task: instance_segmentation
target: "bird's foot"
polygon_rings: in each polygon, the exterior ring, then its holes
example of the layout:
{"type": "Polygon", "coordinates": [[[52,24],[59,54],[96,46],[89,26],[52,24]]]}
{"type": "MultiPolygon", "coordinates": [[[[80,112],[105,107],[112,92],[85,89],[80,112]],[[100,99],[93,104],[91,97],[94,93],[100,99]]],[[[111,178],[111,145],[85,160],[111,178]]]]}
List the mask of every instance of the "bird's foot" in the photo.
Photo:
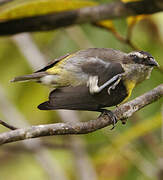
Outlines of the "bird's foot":
{"type": "Polygon", "coordinates": [[[101,115],[100,116],[106,115],[109,116],[112,122],[110,123],[114,126],[110,129],[113,130],[114,129],[117,122],[117,119],[113,112],[109,110],[104,109],[100,109],[101,115]]]}

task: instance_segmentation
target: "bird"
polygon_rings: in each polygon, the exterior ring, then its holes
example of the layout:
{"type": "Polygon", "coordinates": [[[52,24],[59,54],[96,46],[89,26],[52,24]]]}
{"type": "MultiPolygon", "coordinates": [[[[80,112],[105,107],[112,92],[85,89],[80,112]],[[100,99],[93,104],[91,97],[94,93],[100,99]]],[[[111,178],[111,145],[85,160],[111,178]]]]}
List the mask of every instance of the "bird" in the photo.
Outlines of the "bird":
{"type": "Polygon", "coordinates": [[[117,106],[127,101],[136,85],[149,78],[152,70],[154,66],[159,66],[153,56],[147,52],[143,51],[134,51],[127,53],[117,50],[110,48],[89,48],[87,49],[81,50],[74,53],[68,54],[52,61],[46,65],[46,66],[32,74],[17,77],[12,80],[12,82],[25,81],[35,81],[55,88],[49,95],[49,100],[40,104],[38,107],[41,110],[54,110],[59,109],[74,110],[97,111],[102,113],[106,113],[113,119],[113,127],[117,121],[113,114],[112,114],[110,110],[105,109],[106,107],[117,106]]]}

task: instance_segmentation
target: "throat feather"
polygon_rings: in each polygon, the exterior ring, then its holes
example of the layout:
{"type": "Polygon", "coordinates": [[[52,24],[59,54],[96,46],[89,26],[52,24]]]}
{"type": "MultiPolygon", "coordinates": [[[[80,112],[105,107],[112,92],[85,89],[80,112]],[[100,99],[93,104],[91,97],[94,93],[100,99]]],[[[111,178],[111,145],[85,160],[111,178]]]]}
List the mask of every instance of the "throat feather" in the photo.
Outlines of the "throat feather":
{"type": "Polygon", "coordinates": [[[134,81],[125,80],[124,82],[125,88],[126,86],[127,94],[128,94],[126,98],[124,99],[122,103],[126,102],[129,98],[131,95],[132,91],[136,84],[136,82],[134,81]]]}

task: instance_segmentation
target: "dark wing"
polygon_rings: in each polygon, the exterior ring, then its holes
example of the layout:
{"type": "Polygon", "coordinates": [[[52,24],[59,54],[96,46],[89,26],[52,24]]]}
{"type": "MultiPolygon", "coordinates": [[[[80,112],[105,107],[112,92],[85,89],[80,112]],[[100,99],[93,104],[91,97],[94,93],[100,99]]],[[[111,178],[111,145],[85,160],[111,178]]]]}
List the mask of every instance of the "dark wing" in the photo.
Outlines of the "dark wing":
{"type": "Polygon", "coordinates": [[[120,103],[126,98],[127,94],[127,92],[125,86],[124,87],[122,80],[117,86],[115,90],[111,90],[109,95],[106,87],[102,92],[101,92],[92,96],[89,92],[88,87],[84,86],[70,87],[66,87],[59,89],[54,90],[50,93],[49,100],[39,105],[38,108],[41,110],[54,110],[58,109],[77,110],[97,111],[99,111],[101,108],[114,106],[120,103]]]}
{"type": "Polygon", "coordinates": [[[55,59],[47,64],[46,66],[39,70],[38,70],[35,72],[34,73],[42,72],[47,70],[48,69],[52,67],[60,61],[65,58],[69,56],[71,54],[67,54],[65,55],[60,57],[56,59],[55,59]]]}
{"type": "Polygon", "coordinates": [[[126,54],[120,51],[108,48],[88,48],[90,49],[83,50],[76,53],[76,56],[83,58],[87,59],[86,60],[81,66],[83,72],[88,74],[92,76],[98,76],[99,78],[99,85],[100,85],[112,78],[114,76],[118,74],[120,74],[124,72],[123,68],[121,65],[122,62],[126,54]]]}
{"type": "Polygon", "coordinates": [[[97,110],[98,108],[98,104],[96,101],[90,94],[87,87],[85,86],[78,86],[76,87],[67,87],[59,89],[54,90],[50,93],[49,100],[39,105],[38,108],[41,110],[49,110],[60,109],[79,110],[97,110]]]}
{"type": "Polygon", "coordinates": [[[109,65],[107,66],[105,65],[97,61],[98,62],[93,63],[89,63],[89,61],[87,64],[87,62],[82,65],[82,69],[83,71],[84,72],[92,76],[98,76],[99,81],[98,85],[102,85],[103,84],[107,81],[115,76],[115,75],[120,74],[124,72],[124,70],[120,63],[111,62],[107,64],[109,65]]]}

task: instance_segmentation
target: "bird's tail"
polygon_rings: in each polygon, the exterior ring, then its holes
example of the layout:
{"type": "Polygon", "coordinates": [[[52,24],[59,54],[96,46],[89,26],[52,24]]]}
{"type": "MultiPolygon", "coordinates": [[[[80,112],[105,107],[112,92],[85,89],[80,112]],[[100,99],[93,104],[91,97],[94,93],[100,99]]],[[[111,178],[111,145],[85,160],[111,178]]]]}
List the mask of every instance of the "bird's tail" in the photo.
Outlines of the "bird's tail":
{"type": "Polygon", "coordinates": [[[45,76],[46,75],[48,74],[45,72],[38,72],[36,73],[31,74],[27,75],[21,76],[16,77],[9,82],[13,82],[26,81],[28,81],[32,80],[36,81],[40,79],[40,78],[45,76]]]}

